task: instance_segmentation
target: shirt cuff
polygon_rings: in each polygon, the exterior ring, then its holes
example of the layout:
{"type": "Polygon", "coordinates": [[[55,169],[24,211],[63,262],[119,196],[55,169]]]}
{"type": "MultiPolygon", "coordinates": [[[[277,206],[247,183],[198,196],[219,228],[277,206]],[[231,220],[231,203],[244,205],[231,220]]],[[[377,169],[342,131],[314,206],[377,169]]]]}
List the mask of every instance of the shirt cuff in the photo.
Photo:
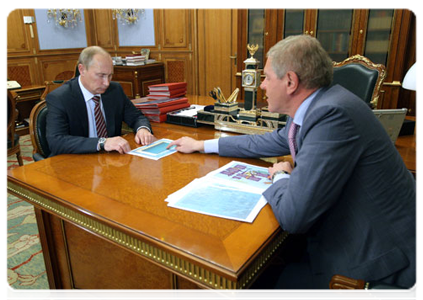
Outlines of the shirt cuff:
{"type": "Polygon", "coordinates": [[[276,174],[273,178],[273,183],[274,183],[279,180],[282,179],[286,178],[290,178],[290,174],[286,174],[280,173],[278,174],[276,174]]]}
{"type": "Polygon", "coordinates": [[[210,140],[205,140],[204,143],[204,153],[219,153],[219,147],[218,140],[220,139],[214,139],[210,140]]]}
{"type": "Polygon", "coordinates": [[[145,126],[141,126],[137,128],[136,132],[137,132],[141,129],[147,129],[151,134],[151,131],[149,127],[145,126]]]}

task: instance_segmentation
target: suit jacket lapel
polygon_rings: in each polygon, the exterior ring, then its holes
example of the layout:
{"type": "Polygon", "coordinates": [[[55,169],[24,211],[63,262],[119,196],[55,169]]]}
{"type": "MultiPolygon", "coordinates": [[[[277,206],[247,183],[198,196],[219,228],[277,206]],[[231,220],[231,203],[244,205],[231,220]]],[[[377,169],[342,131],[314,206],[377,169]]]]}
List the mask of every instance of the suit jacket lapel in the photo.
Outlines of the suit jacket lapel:
{"type": "Polygon", "coordinates": [[[71,81],[71,90],[73,94],[73,98],[77,100],[70,107],[72,115],[77,116],[80,120],[80,125],[82,126],[83,130],[84,136],[88,137],[89,133],[88,122],[88,114],[85,100],[84,99],[82,92],[79,86],[78,79],[76,78],[71,81]]]}

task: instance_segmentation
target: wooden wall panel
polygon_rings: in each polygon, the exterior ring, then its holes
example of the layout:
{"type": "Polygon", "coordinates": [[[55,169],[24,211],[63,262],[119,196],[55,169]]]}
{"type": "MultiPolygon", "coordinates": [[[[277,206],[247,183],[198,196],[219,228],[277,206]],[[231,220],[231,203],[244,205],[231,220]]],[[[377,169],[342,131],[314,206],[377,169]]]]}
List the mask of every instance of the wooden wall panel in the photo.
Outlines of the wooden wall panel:
{"type": "Polygon", "coordinates": [[[195,81],[192,75],[191,68],[192,70],[191,56],[184,53],[161,53],[161,59],[165,64],[165,82],[178,82],[182,81],[187,82],[187,94],[194,94],[195,85],[195,81]]]}
{"type": "Polygon", "coordinates": [[[37,69],[37,62],[36,58],[28,57],[20,57],[16,58],[9,58],[7,65],[7,78],[10,80],[16,80],[22,86],[26,86],[36,84],[42,84],[43,81],[40,80],[37,75],[38,74],[37,69]]]}
{"type": "Polygon", "coordinates": [[[40,57],[41,73],[42,71],[41,77],[43,81],[62,80],[67,80],[71,79],[74,75],[78,58],[78,55],[67,55],[65,56],[52,56],[40,57]]]}
{"type": "Polygon", "coordinates": [[[112,15],[111,10],[105,9],[96,9],[98,10],[93,10],[95,31],[96,33],[96,45],[100,46],[109,51],[114,51],[116,43],[114,36],[115,36],[116,24],[115,20],[112,19],[112,15]]]}
{"type": "Polygon", "coordinates": [[[26,10],[13,10],[9,15],[7,19],[7,44],[8,54],[21,55],[30,55],[34,54],[32,50],[31,31],[29,28],[30,25],[24,24],[23,16],[28,15],[32,15],[26,10]]]}
{"type": "Polygon", "coordinates": [[[189,31],[190,21],[189,10],[170,9],[166,10],[161,10],[162,21],[161,24],[161,37],[163,49],[170,48],[189,48],[190,40],[189,31]]]}

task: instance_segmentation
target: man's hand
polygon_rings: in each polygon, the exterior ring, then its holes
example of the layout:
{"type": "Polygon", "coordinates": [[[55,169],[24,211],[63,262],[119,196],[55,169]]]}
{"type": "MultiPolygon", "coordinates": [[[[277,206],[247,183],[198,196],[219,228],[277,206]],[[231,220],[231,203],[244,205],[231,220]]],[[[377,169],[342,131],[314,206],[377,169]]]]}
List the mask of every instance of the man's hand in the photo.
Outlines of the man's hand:
{"type": "Polygon", "coordinates": [[[278,171],[284,171],[289,173],[290,175],[293,169],[291,163],[287,161],[283,161],[283,162],[276,163],[271,167],[268,168],[269,176],[269,178],[272,178],[274,173],[278,171]]]}
{"type": "Polygon", "coordinates": [[[117,137],[111,137],[106,139],[106,141],[104,145],[104,150],[109,152],[110,151],[117,151],[121,154],[124,154],[130,151],[131,151],[130,145],[129,145],[128,141],[123,138],[119,136],[115,136],[117,137]]]}
{"type": "Polygon", "coordinates": [[[135,136],[135,142],[144,146],[144,145],[148,145],[155,141],[157,139],[151,133],[149,130],[143,128],[139,130],[138,130],[135,136]]]}
{"type": "Polygon", "coordinates": [[[189,137],[183,137],[170,143],[167,147],[167,149],[171,148],[172,146],[176,146],[176,150],[183,153],[192,153],[198,151],[200,151],[198,152],[204,151],[204,141],[199,141],[189,137]]]}

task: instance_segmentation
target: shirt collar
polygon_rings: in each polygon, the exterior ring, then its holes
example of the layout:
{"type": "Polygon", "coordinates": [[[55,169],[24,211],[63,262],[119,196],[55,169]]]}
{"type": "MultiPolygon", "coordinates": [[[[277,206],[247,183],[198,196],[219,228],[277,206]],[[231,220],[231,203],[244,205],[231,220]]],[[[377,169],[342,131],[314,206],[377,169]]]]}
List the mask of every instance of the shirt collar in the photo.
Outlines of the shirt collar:
{"type": "MultiPolygon", "coordinates": [[[[83,85],[81,81],[80,76],[78,76],[78,82],[81,90],[84,97],[85,102],[87,102],[92,99],[95,95],[88,91],[83,85]]],[[[101,95],[99,94],[98,95],[101,99],[101,95]]]]}
{"type": "Polygon", "coordinates": [[[293,121],[294,123],[300,126],[302,126],[304,119],[306,113],[309,107],[313,100],[321,89],[321,88],[317,90],[304,100],[299,107],[296,112],[293,121]]]}

